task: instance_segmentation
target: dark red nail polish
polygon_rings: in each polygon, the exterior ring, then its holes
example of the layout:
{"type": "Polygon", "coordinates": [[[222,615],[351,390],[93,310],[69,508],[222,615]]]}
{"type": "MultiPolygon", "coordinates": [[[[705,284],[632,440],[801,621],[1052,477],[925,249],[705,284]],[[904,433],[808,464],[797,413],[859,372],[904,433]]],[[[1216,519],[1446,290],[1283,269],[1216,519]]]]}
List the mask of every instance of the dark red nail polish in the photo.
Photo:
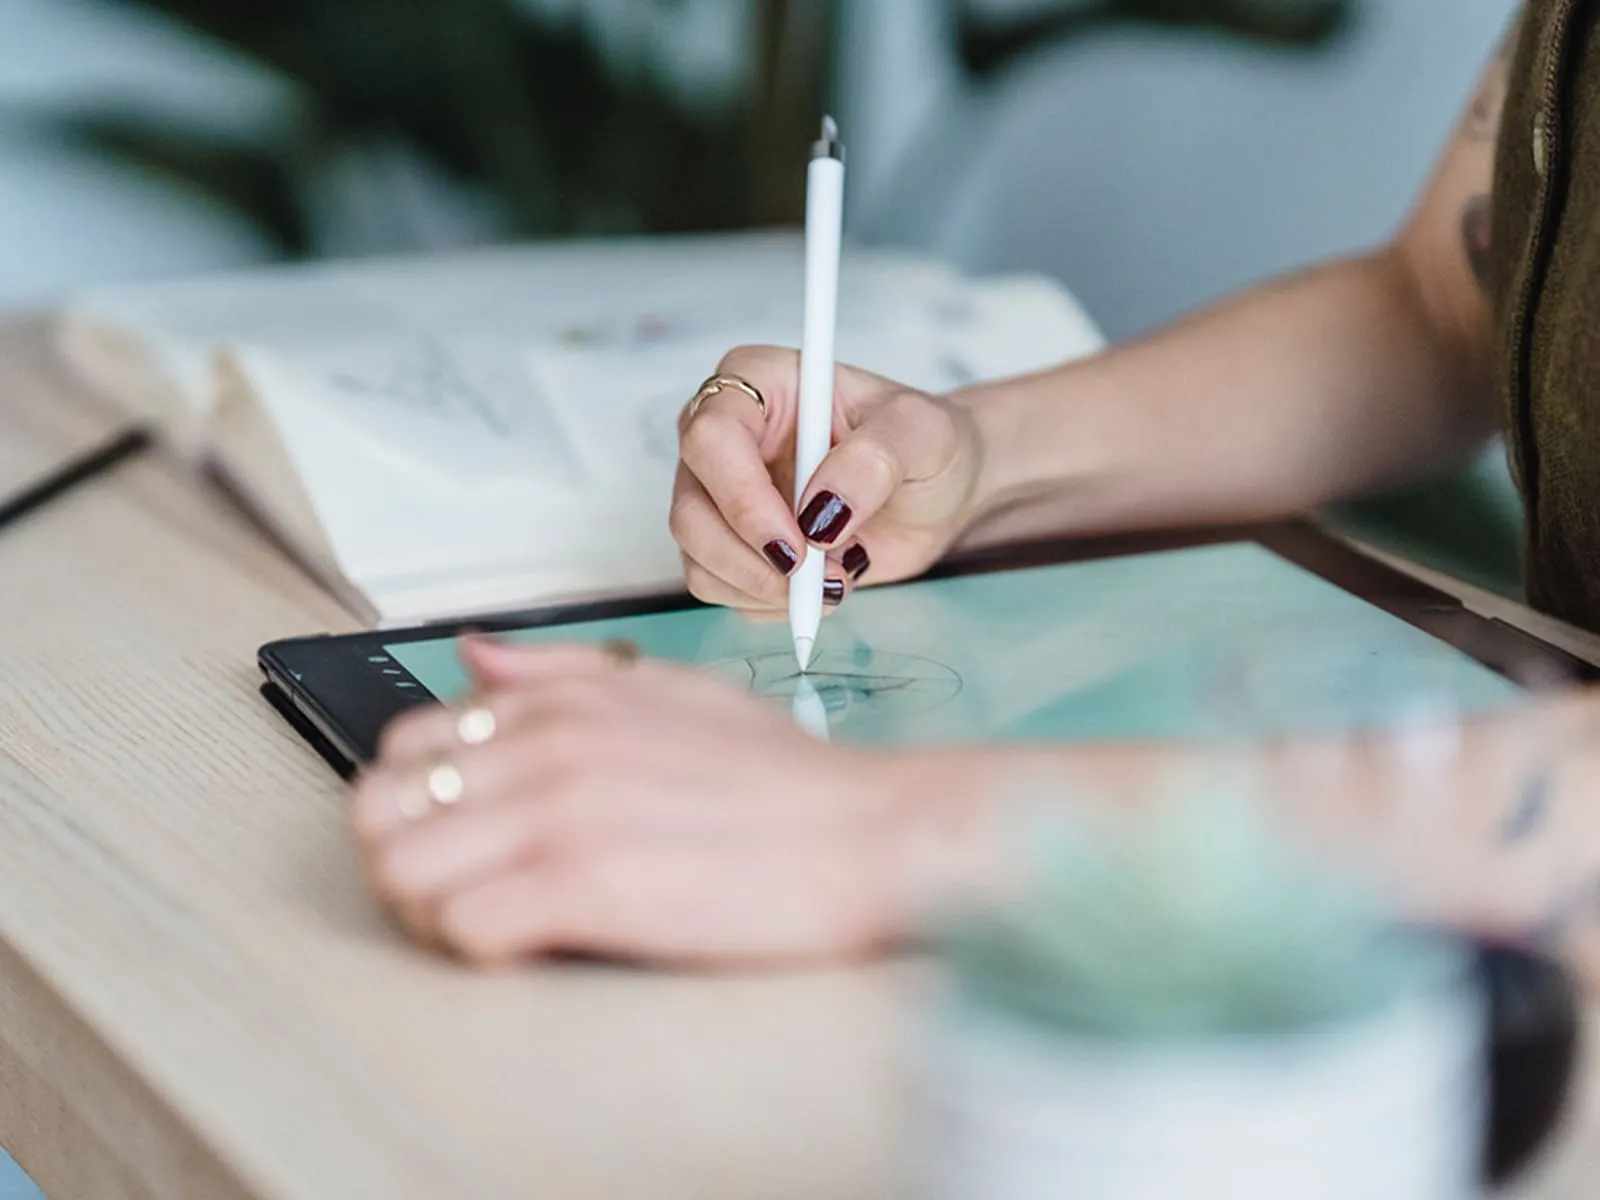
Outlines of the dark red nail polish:
{"type": "Polygon", "coordinates": [[[812,498],[800,515],[799,521],[802,531],[809,541],[823,545],[832,544],[839,536],[851,518],[852,510],[841,498],[831,491],[822,491],[812,498]]]}
{"type": "Polygon", "coordinates": [[[845,595],[845,583],[841,580],[825,580],[823,586],[823,601],[825,605],[836,606],[841,603],[845,595]]]}
{"type": "Polygon", "coordinates": [[[861,544],[857,543],[846,550],[841,559],[841,565],[853,581],[858,581],[870,567],[871,563],[869,554],[861,544]]]}
{"type": "Polygon", "coordinates": [[[763,546],[763,554],[780,574],[787,576],[793,572],[798,565],[799,560],[794,550],[782,539],[774,539],[763,546]]]}

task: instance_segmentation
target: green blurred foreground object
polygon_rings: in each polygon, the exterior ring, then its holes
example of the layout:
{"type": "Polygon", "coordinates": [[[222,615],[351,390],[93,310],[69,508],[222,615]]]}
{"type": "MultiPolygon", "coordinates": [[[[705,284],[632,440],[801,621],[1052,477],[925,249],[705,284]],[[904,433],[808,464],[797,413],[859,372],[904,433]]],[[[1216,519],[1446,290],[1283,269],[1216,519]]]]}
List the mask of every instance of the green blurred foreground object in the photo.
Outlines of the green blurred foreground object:
{"type": "Polygon", "coordinates": [[[983,1009],[1020,1018],[1042,1032],[1123,1040],[1229,1037],[1307,1031],[1374,1015],[1411,989],[1434,986],[1459,962],[1444,940],[1397,929],[1382,895],[1365,880],[1316,861],[1274,833],[1256,805],[1220,784],[1176,792],[1137,824],[1116,828],[1052,816],[1028,827],[1031,869],[1025,894],[1007,905],[962,916],[947,928],[943,943],[962,997],[983,1009]]]}
{"type": "Polygon", "coordinates": [[[1123,823],[1041,819],[1024,845],[1037,851],[1030,892],[1010,907],[967,919],[949,941],[955,984],[935,1009],[914,1075],[918,1082],[910,1166],[917,1200],[1051,1200],[1065,1196],[1183,1197],[1187,1200],[1468,1200],[1479,1195],[1487,1096],[1485,999],[1464,940],[1396,927],[1378,890],[1306,856],[1271,831],[1245,790],[1208,780],[1123,823]]]}
{"type": "MultiPolygon", "coordinates": [[[[290,80],[300,98],[297,114],[270,137],[228,140],[120,102],[63,117],[69,132],[105,151],[170,174],[244,214],[291,257],[317,254],[329,204],[354,206],[342,219],[384,250],[456,234],[525,237],[693,232],[795,224],[803,217],[805,150],[830,96],[839,17],[844,4],[878,0],[419,0],[402,6],[377,0],[139,0],[290,80]],[[444,201],[455,216],[418,233],[416,211],[444,201]]],[[[965,0],[959,6],[960,57],[977,81],[1039,45],[1120,21],[1191,25],[1291,46],[1320,44],[1339,29],[1354,0],[965,0]]]]}

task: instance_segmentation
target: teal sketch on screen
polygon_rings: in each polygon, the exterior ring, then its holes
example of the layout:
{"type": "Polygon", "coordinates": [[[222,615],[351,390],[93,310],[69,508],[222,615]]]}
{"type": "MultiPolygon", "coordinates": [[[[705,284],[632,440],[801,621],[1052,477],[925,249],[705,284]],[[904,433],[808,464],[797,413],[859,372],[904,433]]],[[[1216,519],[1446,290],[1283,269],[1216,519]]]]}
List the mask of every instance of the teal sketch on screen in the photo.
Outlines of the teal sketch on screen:
{"type": "MultiPolygon", "coordinates": [[[[1521,693],[1515,684],[1428,635],[1253,544],[1227,545],[862,590],[823,624],[818,682],[838,738],[872,744],[940,744],[963,741],[1216,736],[1281,729],[1390,725],[1416,712],[1442,708],[1468,716],[1508,705],[1521,693]]],[[[726,609],[697,609],[514,632],[509,638],[522,642],[633,640],[645,655],[708,668],[786,708],[794,686],[792,651],[784,623],[754,625],[726,609]]],[[[390,645],[390,654],[438,697],[452,702],[469,688],[450,639],[390,645]]]]}

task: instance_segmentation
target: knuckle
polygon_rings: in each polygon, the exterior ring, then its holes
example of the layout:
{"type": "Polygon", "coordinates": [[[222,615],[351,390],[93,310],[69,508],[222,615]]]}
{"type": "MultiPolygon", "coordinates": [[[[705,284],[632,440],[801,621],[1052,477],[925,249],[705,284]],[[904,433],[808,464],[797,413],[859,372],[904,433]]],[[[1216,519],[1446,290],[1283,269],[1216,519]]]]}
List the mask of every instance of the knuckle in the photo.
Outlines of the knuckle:
{"type": "Polygon", "coordinates": [[[762,610],[773,610],[786,606],[788,593],[788,581],[772,572],[758,566],[752,569],[752,580],[746,591],[757,603],[756,607],[762,610]]]}
{"type": "Polygon", "coordinates": [[[697,497],[690,494],[681,494],[673,499],[669,508],[668,523],[669,531],[676,541],[681,544],[692,538],[694,530],[703,512],[703,504],[697,497]]]}
{"type": "Polygon", "coordinates": [[[789,577],[779,573],[764,555],[751,554],[744,557],[741,562],[743,579],[741,585],[742,590],[760,603],[762,607],[786,605],[789,591],[789,577]]]}
{"type": "Polygon", "coordinates": [[[910,422],[925,420],[930,414],[939,412],[938,408],[925,393],[910,389],[904,389],[897,392],[886,404],[886,410],[896,418],[910,422]]]}
{"type": "MultiPolygon", "coordinates": [[[[481,700],[481,707],[486,708],[495,718],[496,729],[513,732],[526,708],[525,697],[518,693],[504,690],[491,693],[481,700]]],[[[459,733],[457,739],[459,744],[459,733]]]]}
{"type": "Polygon", "coordinates": [[[764,527],[761,514],[762,506],[758,500],[746,493],[741,493],[727,497],[723,504],[723,516],[727,523],[747,541],[751,541],[764,527]]]}
{"type": "Polygon", "coordinates": [[[866,435],[857,439],[852,447],[851,462],[852,470],[857,473],[879,494],[886,494],[898,483],[901,475],[899,456],[894,447],[878,435],[866,435]]]}
{"type": "Polygon", "coordinates": [[[497,947],[480,905],[471,897],[454,897],[440,904],[436,918],[439,938],[451,951],[468,961],[487,961],[493,957],[497,947]]]}
{"type": "Polygon", "coordinates": [[[894,428],[907,433],[945,427],[950,424],[949,413],[946,407],[925,393],[907,389],[899,392],[886,403],[884,413],[894,428]]]}
{"type": "Polygon", "coordinates": [[[716,604],[719,593],[711,576],[701,568],[691,565],[685,569],[685,581],[687,589],[693,597],[705,603],[716,604]]]}
{"type": "Polygon", "coordinates": [[[680,435],[680,454],[685,462],[707,461],[719,439],[718,435],[716,413],[708,407],[702,409],[684,425],[680,435]]]}
{"type": "Polygon", "coordinates": [[[773,572],[762,563],[754,561],[741,561],[734,570],[734,577],[731,581],[732,586],[746,595],[756,599],[765,599],[769,597],[776,577],[773,572]]]}
{"type": "Polygon", "coordinates": [[[753,376],[774,375],[798,356],[795,351],[775,346],[756,344],[748,344],[733,348],[723,356],[717,367],[717,374],[737,374],[760,386],[763,380],[753,376]]]}
{"type": "Polygon", "coordinates": [[[948,406],[924,401],[925,407],[930,411],[924,419],[931,446],[940,460],[945,461],[955,456],[960,447],[962,439],[962,429],[955,414],[948,406]]]}
{"type": "Polygon", "coordinates": [[[536,744],[531,747],[531,752],[539,757],[550,781],[550,789],[553,794],[574,786],[600,760],[597,751],[601,738],[601,721],[592,713],[578,707],[551,717],[546,723],[536,744]]]}

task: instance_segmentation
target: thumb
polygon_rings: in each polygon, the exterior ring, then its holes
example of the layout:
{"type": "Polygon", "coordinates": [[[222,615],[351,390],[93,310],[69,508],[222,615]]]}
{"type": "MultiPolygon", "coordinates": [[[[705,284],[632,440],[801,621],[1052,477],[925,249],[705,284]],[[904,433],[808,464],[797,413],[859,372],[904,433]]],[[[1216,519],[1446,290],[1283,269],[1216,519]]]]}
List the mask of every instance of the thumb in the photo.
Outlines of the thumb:
{"type": "Polygon", "coordinates": [[[950,413],[919,392],[904,392],[880,406],[832,449],[805,487],[798,524],[808,541],[823,548],[843,543],[877,514],[903,485],[934,479],[952,463],[959,449],[959,436],[950,413]]]}

